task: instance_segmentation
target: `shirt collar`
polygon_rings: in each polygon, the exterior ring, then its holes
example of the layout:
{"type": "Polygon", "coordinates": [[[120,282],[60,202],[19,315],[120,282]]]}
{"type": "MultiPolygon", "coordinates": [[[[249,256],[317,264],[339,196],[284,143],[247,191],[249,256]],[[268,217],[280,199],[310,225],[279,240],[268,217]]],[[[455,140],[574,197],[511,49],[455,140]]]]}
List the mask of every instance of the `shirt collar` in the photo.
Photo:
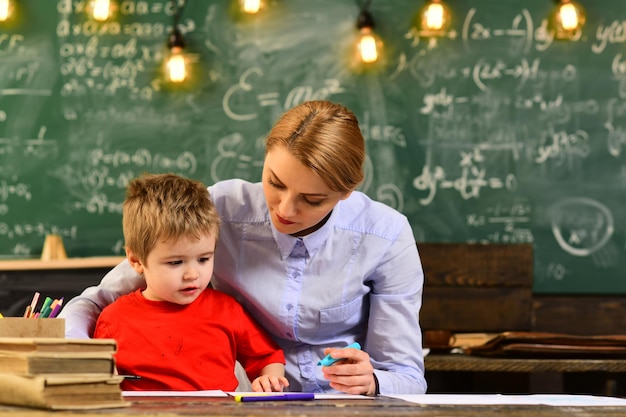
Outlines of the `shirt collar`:
{"type": "Polygon", "coordinates": [[[328,238],[333,229],[337,219],[339,210],[337,206],[341,203],[341,200],[333,210],[330,217],[322,227],[311,234],[301,237],[296,237],[278,232],[271,221],[270,222],[273,235],[281,254],[281,259],[284,260],[290,255],[298,239],[302,239],[310,257],[312,257],[321,247],[328,238]]]}

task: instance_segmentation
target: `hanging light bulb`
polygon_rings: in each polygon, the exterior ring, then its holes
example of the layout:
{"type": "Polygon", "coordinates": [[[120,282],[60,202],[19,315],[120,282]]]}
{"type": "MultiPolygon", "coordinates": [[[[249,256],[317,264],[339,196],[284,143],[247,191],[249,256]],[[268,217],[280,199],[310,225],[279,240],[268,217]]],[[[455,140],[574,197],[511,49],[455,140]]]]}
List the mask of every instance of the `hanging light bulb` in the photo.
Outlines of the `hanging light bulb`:
{"type": "Polygon", "coordinates": [[[13,11],[13,7],[12,2],[11,0],[0,0],[0,22],[4,22],[8,20],[11,16],[13,11]]]}
{"type": "Polygon", "coordinates": [[[555,30],[555,36],[559,39],[572,39],[581,30],[585,22],[586,16],[583,8],[579,4],[572,0],[560,0],[552,15],[552,23],[555,30]]]}
{"type": "Polygon", "coordinates": [[[417,24],[421,35],[426,36],[444,36],[450,25],[451,18],[449,9],[445,3],[441,0],[429,0],[420,11],[417,24]]]}
{"type": "Polygon", "coordinates": [[[100,21],[105,21],[111,17],[114,11],[113,6],[111,0],[91,0],[89,4],[89,9],[91,14],[95,20],[100,21]]]}
{"type": "Polygon", "coordinates": [[[241,9],[244,13],[251,14],[255,14],[259,12],[265,5],[265,1],[261,0],[239,0],[240,2],[241,9]]]}
{"type": "Polygon", "coordinates": [[[182,83],[187,77],[187,64],[184,52],[185,42],[182,34],[178,28],[175,28],[172,32],[168,40],[168,46],[170,53],[165,64],[166,76],[169,81],[173,83],[182,83]]]}
{"type": "Polygon", "coordinates": [[[379,60],[383,48],[383,44],[380,38],[374,33],[374,20],[370,13],[366,10],[362,10],[357,21],[357,28],[359,29],[359,33],[356,47],[357,59],[366,64],[373,63],[379,60]]]}

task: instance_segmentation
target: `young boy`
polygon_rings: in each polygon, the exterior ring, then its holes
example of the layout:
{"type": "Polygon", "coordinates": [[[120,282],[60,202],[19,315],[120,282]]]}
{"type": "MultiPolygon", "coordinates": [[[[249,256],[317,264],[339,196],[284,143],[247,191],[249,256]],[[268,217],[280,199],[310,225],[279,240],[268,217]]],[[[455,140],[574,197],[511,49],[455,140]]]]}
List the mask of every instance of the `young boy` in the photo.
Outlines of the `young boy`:
{"type": "Polygon", "coordinates": [[[137,375],[139,379],[127,379],[121,384],[124,390],[200,390],[217,389],[233,392],[239,385],[235,374],[235,363],[238,359],[245,369],[255,391],[280,391],[289,384],[284,376],[285,355],[262,329],[232,297],[207,287],[213,274],[214,254],[221,220],[203,183],[171,174],[147,174],[130,182],[123,208],[123,229],[127,259],[134,270],[144,276],[147,287],[121,297],[103,310],[97,321],[94,338],[115,338],[119,344],[115,358],[119,374],[137,375]]]}

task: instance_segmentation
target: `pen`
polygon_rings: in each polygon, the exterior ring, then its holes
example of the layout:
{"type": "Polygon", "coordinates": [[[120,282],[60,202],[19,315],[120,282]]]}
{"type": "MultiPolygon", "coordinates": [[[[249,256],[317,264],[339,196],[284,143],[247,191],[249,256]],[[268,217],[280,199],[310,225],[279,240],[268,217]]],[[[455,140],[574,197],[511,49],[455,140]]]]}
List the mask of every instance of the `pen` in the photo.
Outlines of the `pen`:
{"type": "Polygon", "coordinates": [[[118,375],[124,378],[126,380],[138,380],[142,378],[141,376],[137,375],[118,375]]]}
{"type": "MultiPolygon", "coordinates": [[[[343,358],[332,358],[329,353],[323,359],[318,362],[318,365],[325,366],[329,366],[342,359],[343,358]]],[[[346,348],[348,348],[361,349],[361,345],[357,342],[355,342],[345,347],[346,348]]]]}
{"type": "Polygon", "coordinates": [[[64,298],[62,296],[61,299],[54,301],[58,301],[56,305],[52,308],[52,310],[49,315],[48,318],[55,318],[59,313],[62,307],[64,298]]]}
{"type": "Polygon", "coordinates": [[[35,316],[44,318],[47,317],[47,311],[49,308],[49,307],[53,301],[52,298],[48,297],[46,297],[42,306],[39,312],[39,316],[35,316]]]}
{"type": "Polygon", "coordinates": [[[36,308],[40,295],[40,293],[39,292],[35,292],[30,305],[30,309],[29,316],[35,313],[36,308]]]}
{"type": "Polygon", "coordinates": [[[235,401],[242,402],[276,401],[303,401],[314,400],[314,393],[260,393],[256,394],[247,394],[235,395],[235,401]]]}

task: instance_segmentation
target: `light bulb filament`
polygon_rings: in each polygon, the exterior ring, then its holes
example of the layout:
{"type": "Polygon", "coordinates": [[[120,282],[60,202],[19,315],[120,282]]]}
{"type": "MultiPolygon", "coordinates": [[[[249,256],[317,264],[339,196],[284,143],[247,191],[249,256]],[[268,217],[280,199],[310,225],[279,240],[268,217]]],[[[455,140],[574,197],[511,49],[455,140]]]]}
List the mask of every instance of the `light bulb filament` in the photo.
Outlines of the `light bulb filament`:
{"type": "Polygon", "coordinates": [[[93,15],[94,19],[100,21],[104,21],[108,19],[110,15],[110,0],[95,0],[93,3],[93,15]]]}
{"type": "Polygon", "coordinates": [[[358,47],[359,49],[361,60],[366,63],[371,63],[377,61],[378,57],[377,40],[369,30],[365,33],[363,33],[360,39],[358,47]]]}
{"type": "Polygon", "coordinates": [[[5,21],[9,18],[10,14],[10,0],[0,0],[0,21],[5,21]]]}
{"type": "Polygon", "coordinates": [[[563,4],[559,10],[560,19],[562,28],[565,30],[571,31],[577,29],[579,24],[578,13],[575,6],[572,4],[563,4]]]}
{"type": "Polygon", "coordinates": [[[245,13],[253,14],[258,13],[261,7],[261,0],[243,0],[242,8],[245,13]]]}
{"type": "Polygon", "coordinates": [[[171,82],[181,82],[185,80],[187,75],[185,58],[181,51],[172,51],[172,55],[170,56],[166,65],[168,77],[171,82]]]}
{"type": "Polygon", "coordinates": [[[437,3],[431,3],[428,7],[425,12],[425,18],[426,28],[430,30],[439,30],[443,28],[444,24],[444,9],[442,5],[437,3]]]}

